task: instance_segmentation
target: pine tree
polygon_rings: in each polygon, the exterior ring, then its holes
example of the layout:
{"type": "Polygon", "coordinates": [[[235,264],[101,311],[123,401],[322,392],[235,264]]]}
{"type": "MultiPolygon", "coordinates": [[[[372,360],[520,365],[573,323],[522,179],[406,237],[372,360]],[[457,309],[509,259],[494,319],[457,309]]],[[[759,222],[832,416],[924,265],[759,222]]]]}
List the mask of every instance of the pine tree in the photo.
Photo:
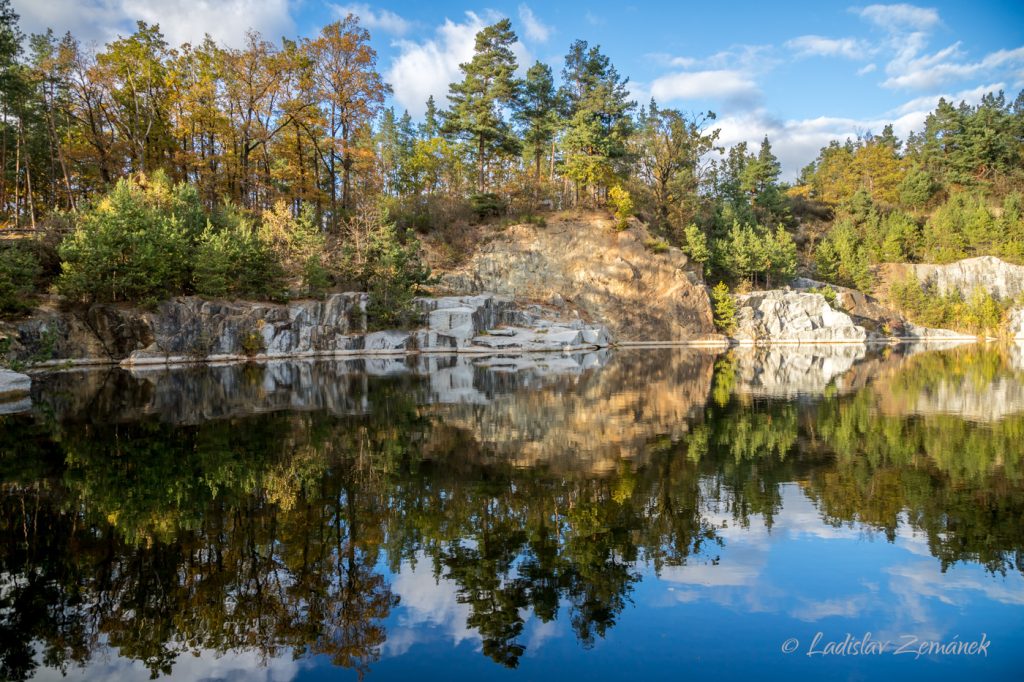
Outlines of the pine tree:
{"type": "Polygon", "coordinates": [[[727,335],[731,334],[735,331],[736,325],[735,319],[737,310],[735,301],[727,286],[724,282],[720,282],[711,290],[711,296],[713,304],[713,320],[715,325],[718,330],[727,335]]]}
{"type": "Polygon", "coordinates": [[[488,158],[496,154],[517,154],[520,143],[503,115],[503,108],[512,107],[519,101],[520,83],[515,76],[517,62],[511,46],[518,40],[507,18],[483,29],[476,35],[474,55],[470,62],[459,65],[464,76],[462,81],[450,85],[448,97],[451,109],[445,114],[444,129],[450,134],[461,137],[472,143],[475,149],[477,168],[477,190],[482,193],[487,189],[488,158]]]}
{"type": "Polygon", "coordinates": [[[420,129],[421,137],[428,140],[439,135],[440,131],[440,123],[438,110],[433,95],[429,95],[425,107],[424,121],[420,129]]]}
{"type": "Polygon", "coordinates": [[[532,158],[534,167],[534,181],[540,181],[542,161],[552,147],[559,124],[558,113],[558,100],[551,68],[538,60],[527,72],[524,84],[521,105],[516,112],[516,118],[522,126],[526,153],[532,158]]]}
{"type": "Polygon", "coordinates": [[[565,60],[561,96],[566,108],[566,130],[563,141],[565,156],[563,173],[576,184],[578,201],[581,188],[590,188],[595,194],[613,184],[613,179],[620,170],[619,163],[626,155],[626,141],[632,130],[630,113],[636,104],[628,99],[627,79],[623,79],[598,46],[589,47],[586,41],[576,40],[565,60]]]}

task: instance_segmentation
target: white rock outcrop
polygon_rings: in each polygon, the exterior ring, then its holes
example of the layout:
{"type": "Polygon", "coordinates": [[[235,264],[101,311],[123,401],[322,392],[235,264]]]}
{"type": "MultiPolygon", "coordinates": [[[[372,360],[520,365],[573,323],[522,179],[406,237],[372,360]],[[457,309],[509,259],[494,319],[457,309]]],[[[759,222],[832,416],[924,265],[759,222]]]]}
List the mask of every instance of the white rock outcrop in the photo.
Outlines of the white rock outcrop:
{"type": "Polygon", "coordinates": [[[0,398],[21,396],[30,392],[32,379],[27,375],[6,369],[0,368],[0,398]]]}
{"type": "Polygon", "coordinates": [[[0,367],[0,415],[20,412],[30,409],[31,403],[29,396],[32,382],[31,378],[27,375],[6,369],[0,367]]]}
{"type": "Polygon", "coordinates": [[[1024,308],[1017,308],[1010,311],[1008,319],[1008,331],[1011,338],[1018,339],[1024,339],[1024,308]]]}
{"type": "Polygon", "coordinates": [[[966,298],[979,286],[1000,299],[1012,299],[1024,293],[1024,266],[1011,264],[992,256],[980,256],[942,265],[932,264],[915,264],[903,266],[913,273],[917,279],[923,283],[932,283],[940,293],[956,290],[966,298]]]}
{"type": "Polygon", "coordinates": [[[737,296],[736,330],[732,337],[741,343],[862,343],[868,340],[869,334],[863,326],[857,325],[849,315],[841,311],[833,309],[822,295],[785,290],[772,290],[737,296]]]}

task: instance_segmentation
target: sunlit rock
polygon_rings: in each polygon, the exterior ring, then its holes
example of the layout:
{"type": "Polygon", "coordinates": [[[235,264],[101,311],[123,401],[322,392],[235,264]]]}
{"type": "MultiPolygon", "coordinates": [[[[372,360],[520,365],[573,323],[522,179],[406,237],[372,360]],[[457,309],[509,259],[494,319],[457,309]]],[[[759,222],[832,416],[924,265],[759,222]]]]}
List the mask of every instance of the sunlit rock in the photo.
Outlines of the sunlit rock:
{"type": "Polygon", "coordinates": [[[635,223],[623,231],[616,231],[606,216],[595,214],[550,220],[546,227],[527,224],[511,226],[480,247],[467,263],[443,275],[441,285],[456,293],[473,294],[487,291],[514,298],[549,302],[553,307],[577,310],[582,316],[604,325],[619,341],[648,342],[691,340],[714,334],[709,299],[697,270],[680,249],[670,248],[665,253],[653,253],[644,243],[651,237],[643,226],[635,223]]]}
{"type": "Polygon", "coordinates": [[[802,343],[862,343],[868,340],[868,331],[862,326],[858,325],[844,312],[833,309],[822,295],[785,290],[772,290],[737,296],[736,330],[733,336],[742,343],[768,343],[779,342],[802,343]]]}

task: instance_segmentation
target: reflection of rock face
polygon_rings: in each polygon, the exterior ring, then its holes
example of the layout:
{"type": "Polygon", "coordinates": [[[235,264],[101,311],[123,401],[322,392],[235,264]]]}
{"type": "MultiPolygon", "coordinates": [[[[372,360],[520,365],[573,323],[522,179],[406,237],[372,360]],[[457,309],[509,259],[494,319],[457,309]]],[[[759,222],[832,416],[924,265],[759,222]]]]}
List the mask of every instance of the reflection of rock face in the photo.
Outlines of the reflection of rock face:
{"type": "Polygon", "coordinates": [[[867,346],[860,344],[823,346],[803,346],[780,348],[765,348],[741,347],[733,351],[736,359],[736,389],[738,393],[764,397],[790,397],[804,394],[821,395],[833,382],[840,391],[853,386],[846,386],[845,375],[867,355],[867,346]]]}
{"type": "Polygon", "coordinates": [[[363,414],[372,409],[366,398],[370,382],[407,376],[409,396],[421,403],[471,402],[487,404],[497,393],[542,385],[551,378],[574,377],[600,366],[607,360],[604,352],[567,355],[534,355],[508,361],[516,363],[516,371],[510,374],[507,363],[497,358],[457,355],[426,355],[395,357],[376,357],[330,361],[274,361],[262,364],[194,365],[170,369],[151,367],[128,371],[121,369],[65,372],[42,376],[37,383],[36,401],[49,407],[59,419],[84,414],[92,420],[126,422],[154,414],[165,422],[184,424],[276,411],[324,411],[339,415],[363,414]]]}
{"type": "Polygon", "coordinates": [[[1021,363],[1019,347],[1002,349],[980,346],[967,346],[944,351],[930,351],[919,353],[905,363],[893,367],[882,380],[874,382],[874,388],[879,396],[879,407],[883,413],[895,416],[949,414],[969,421],[993,422],[1024,411],[1024,367],[1021,363]]]}
{"type": "Polygon", "coordinates": [[[648,441],[656,436],[681,437],[701,414],[710,392],[715,354],[696,350],[648,350],[616,353],[600,371],[562,376],[544,390],[519,390],[497,395],[487,407],[468,403],[439,405],[434,411],[446,425],[465,431],[477,440],[485,454],[520,466],[547,465],[560,470],[609,471],[623,459],[642,459],[648,441]]]}
{"type": "Polygon", "coordinates": [[[638,226],[616,233],[609,220],[596,218],[580,221],[552,221],[548,226],[514,225],[481,248],[465,266],[444,276],[442,284],[459,293],[490,291],[509,296],[547,301],[562,299],[608,327],[619,341],[676,341],[709,335],[714,332],[709,300],[699,276],[694,273],[685,255],[674,248],[663,254],[654,254],[645,247],[646,230],[638,226]]]}
{"type": "Polygon", "coordinates": [[[498,356],[435,355],[312,362],[280,362],[140,370],[79,371],[45,375],[36,390],[37,406],[42,404],[59,419],[129,422],[150,414],[170,423],[189,424],[273,411],[324,411],[339,415],[364,415],[376,408],[372,396],[384,394],[385,382],[395,382],[396,393],[408,397],[445,428],[434,433],[436,438],[459,431],[478,443],[480,452],[522,465],[538,463],[605,471],[622,459],[641,456],[648,441],[658,435],[681,436],[704,407],[710,389],[715,355],[701,350],[654,350],[504,357],[498,356]]]}
{"type": "Polygon", "coordinates": [[[807,343],[862,342],[868,339],[867,329],[853,322],[850,316],[831,307],[822,295],[783,290],[771,290],[737,297],[739,306],[736,317],[737,329],[733,336],[742,342],[766,342],[781,341],[807,343]]]}
{"type": "Polygon", "coordinates": [[[1024,412],[1024,382],[1010,377],[997,377],[987,385],[980,387],[969,378],[943,380],[929,390],[920,392],[915,395],[902,395],[898,397],[884,394],[881,404],[884,412],[902,416],[912,414],[951,414],[970,421],[997,421],[1008,416],[1024,412]]]}

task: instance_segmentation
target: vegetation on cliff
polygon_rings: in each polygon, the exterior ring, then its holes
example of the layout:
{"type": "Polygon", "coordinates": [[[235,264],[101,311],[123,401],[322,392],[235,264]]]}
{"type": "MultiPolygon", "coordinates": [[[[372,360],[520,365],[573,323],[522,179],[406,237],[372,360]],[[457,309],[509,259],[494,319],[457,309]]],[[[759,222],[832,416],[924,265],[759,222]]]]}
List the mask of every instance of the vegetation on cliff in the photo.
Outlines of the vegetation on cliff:
{"type": "Polygon", "coordinates": [[[781,167],[766,136],[758,148],[719,146],[714,112],[690,113],[629,99],[628,82],[599,47],[579,39],[571,44],[559,77],[540,61],[518,76],[514,28],[507,18],[483,29],[444,104],[429,100],[421,123],[386,106],[390,88],[379,73],[369,33],[351,13],[311,37],[274,44],[253,33],[240,49],[204,42],[176,47],[167,43],[158,26],[139,22],[136,32],[90,50],[71,35],[22,35],[9,0],[0,0],[1,127],[0,212],[9,225],[47,235],[50,258],[38,258],[38,249],[0,249],[0,308],[7,314],[24,307],[27,292],[56,280],[58,290],[79,299],[144,301],[181,292],[269,298],[312,294],[342,284],[368,287],[394,265],[376,265],[374,259],[401,249],[418,250],[412,232],[441,245],[455,262],[474,246],[466,236],[471,221],[530,219],[543,207],[608,207],[622,229],[633,215],[650,226],[653,251],[674,244],[690,254],[712,280],[745,287],[778,285],[800,270],[825,281],[873,291],[876,265],[885,261],[945,262],[989,253],[1014,262],[1024,261],[1024,96],[987,95],[975,106],[940,101],[921,131],[899,141],[890,128],[826,146],[793,185],[781,181],[781,167]],[[377,221],[379,230],[367,229],[366,213],[391,217],[377,221]],[[373,252],[371,235],[391,242],[373,252]]]}

